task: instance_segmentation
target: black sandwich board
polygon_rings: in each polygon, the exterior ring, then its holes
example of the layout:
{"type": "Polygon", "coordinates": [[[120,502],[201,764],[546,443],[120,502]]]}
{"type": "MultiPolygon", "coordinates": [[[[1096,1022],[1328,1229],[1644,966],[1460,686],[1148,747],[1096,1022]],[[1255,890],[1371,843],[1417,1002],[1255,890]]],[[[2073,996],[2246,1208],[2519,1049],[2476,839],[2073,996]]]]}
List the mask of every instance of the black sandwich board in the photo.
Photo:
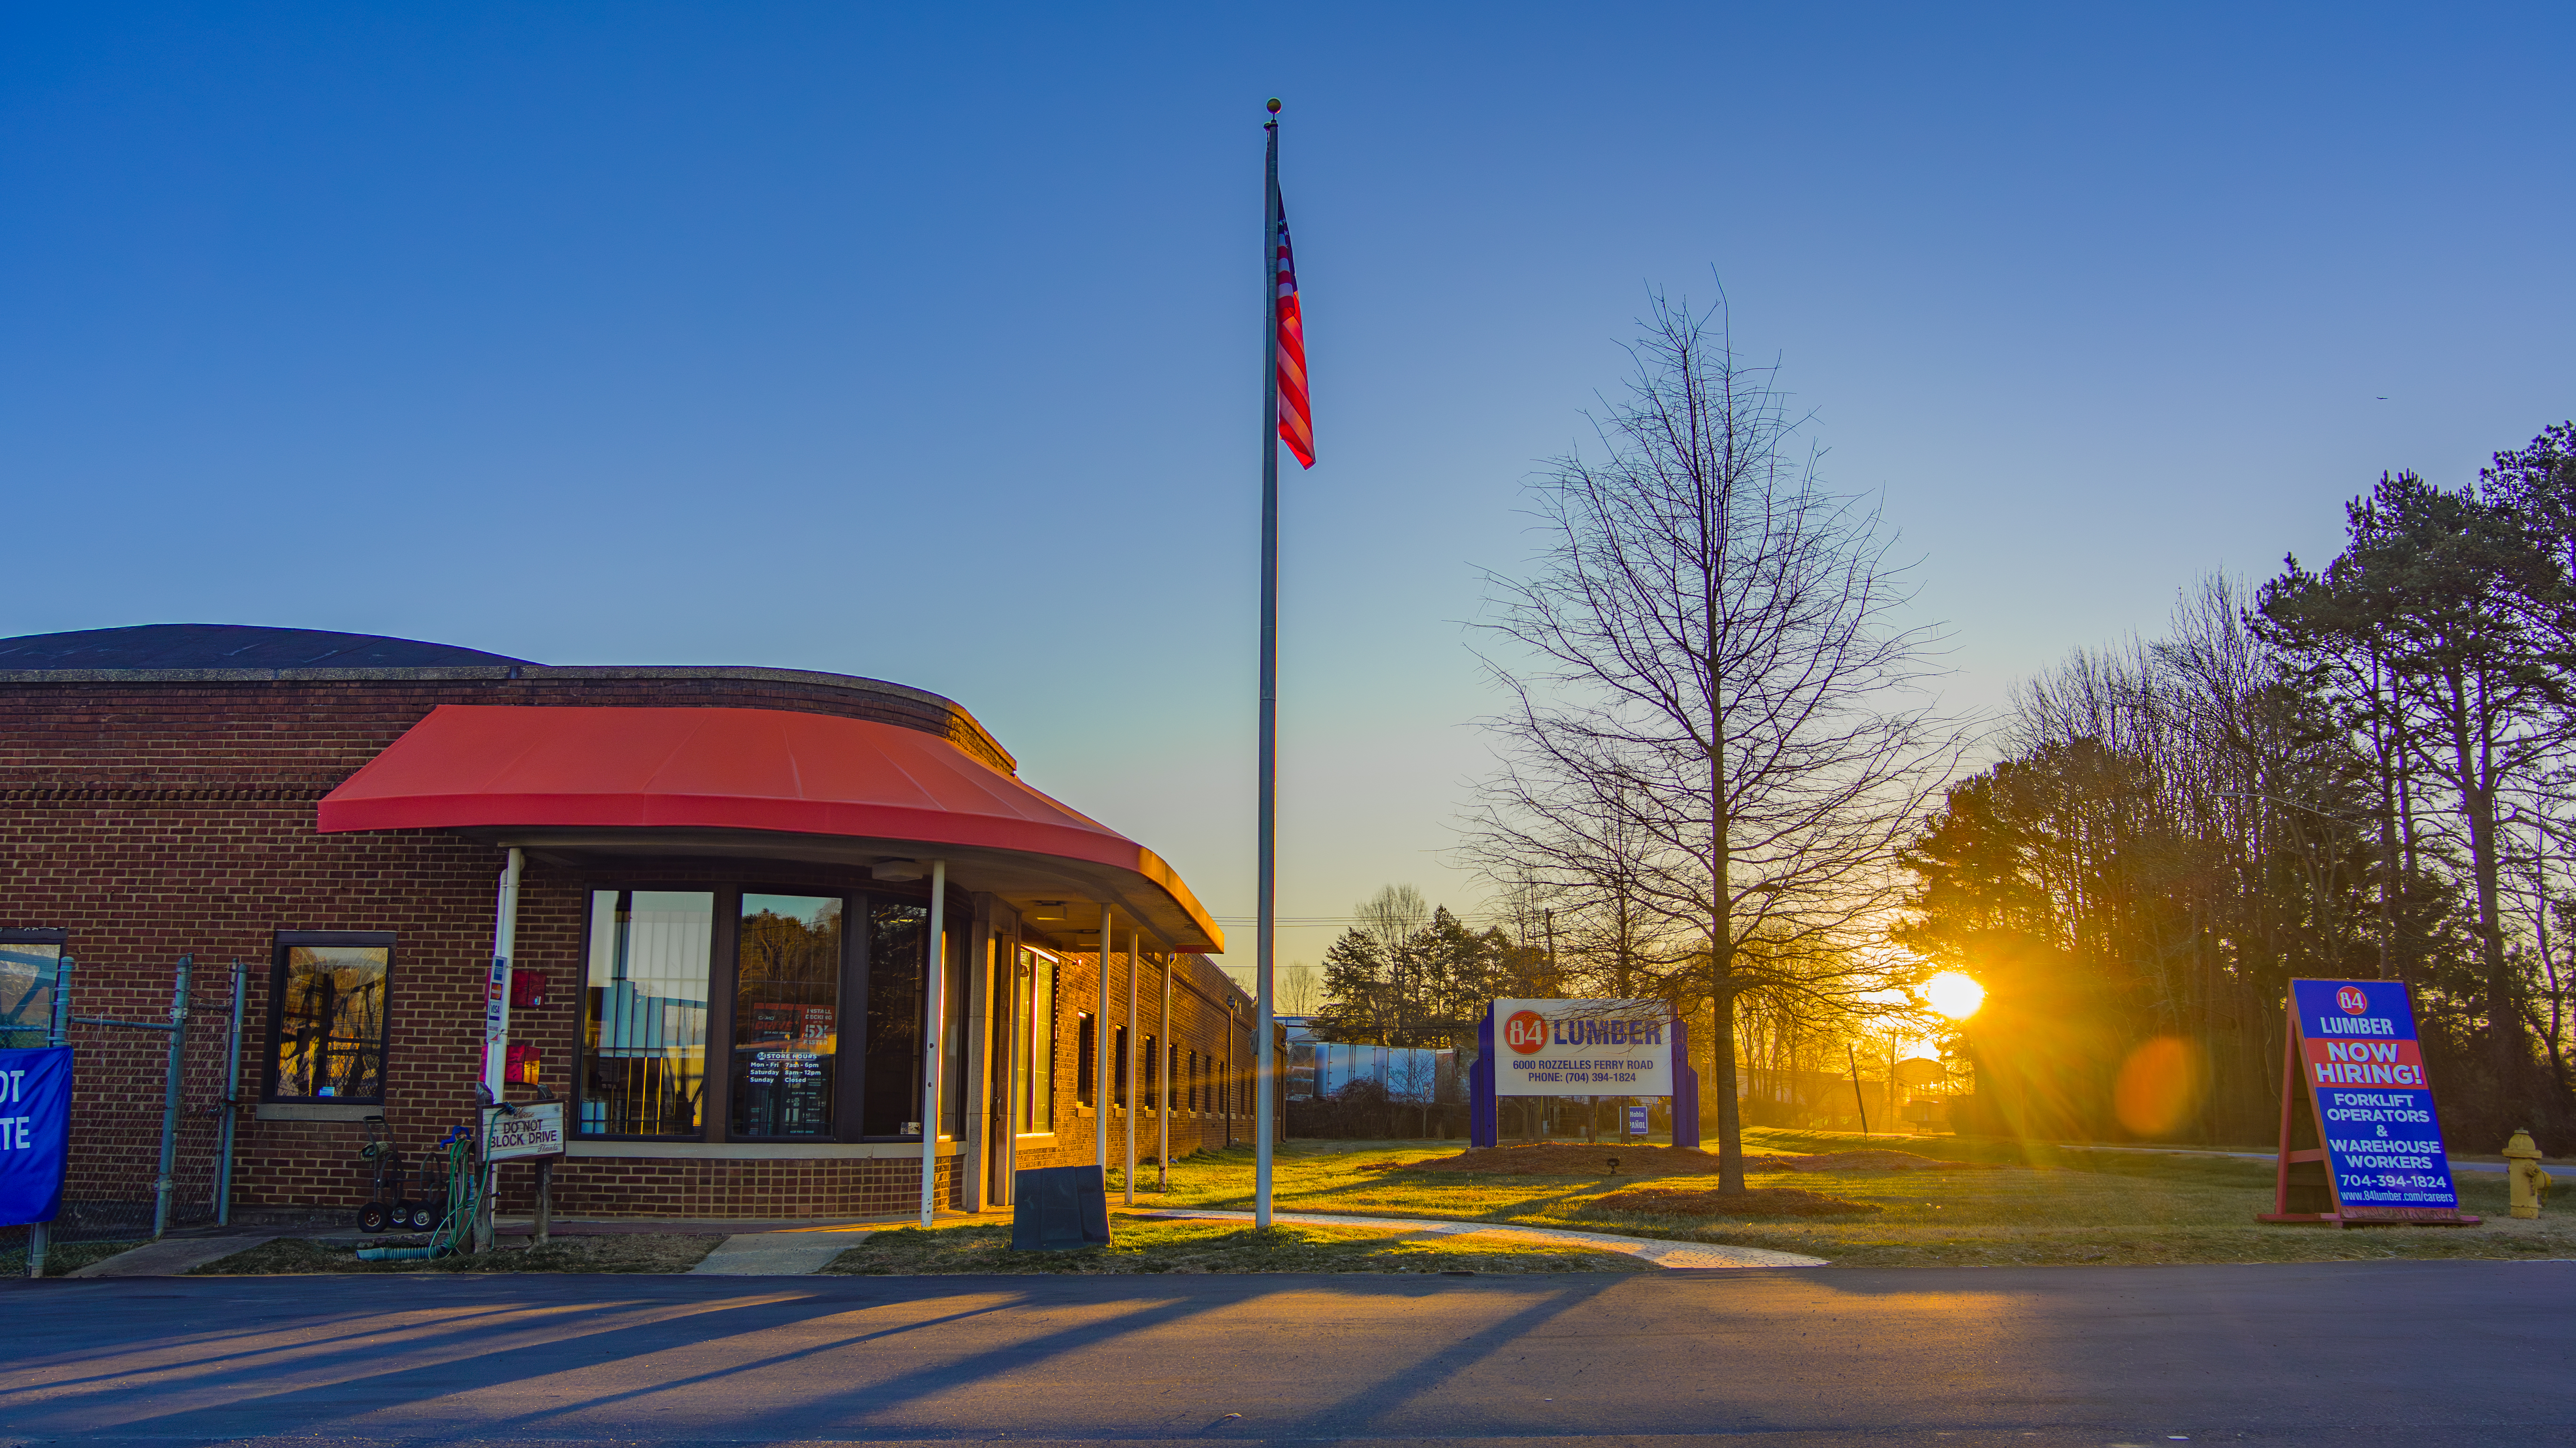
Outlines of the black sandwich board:
{"type": "Polygon", "coordinates": [[[1059,1251],[1109,1245],[1110,1240],[1104,1173],[1098,1165],[1018,1170],[1013,1173],[1014,1210],[1012,1247],[1013,1251],[1059,1251]]]}

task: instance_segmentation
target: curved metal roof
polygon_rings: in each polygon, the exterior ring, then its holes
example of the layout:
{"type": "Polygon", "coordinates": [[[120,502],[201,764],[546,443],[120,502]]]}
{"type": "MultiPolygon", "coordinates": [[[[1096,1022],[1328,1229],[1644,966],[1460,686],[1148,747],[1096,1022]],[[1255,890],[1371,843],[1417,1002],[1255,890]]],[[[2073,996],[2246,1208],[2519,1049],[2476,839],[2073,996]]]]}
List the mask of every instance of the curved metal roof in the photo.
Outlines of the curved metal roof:
{"type": "Polygon", "coordinates": [[[170,623],[72,631],[0,639],[0,670],[144,670],[302,668],[381,668],[527,665],[534,662],[462,647],[381,636],[319,630],[242,625],[170,623]]]}

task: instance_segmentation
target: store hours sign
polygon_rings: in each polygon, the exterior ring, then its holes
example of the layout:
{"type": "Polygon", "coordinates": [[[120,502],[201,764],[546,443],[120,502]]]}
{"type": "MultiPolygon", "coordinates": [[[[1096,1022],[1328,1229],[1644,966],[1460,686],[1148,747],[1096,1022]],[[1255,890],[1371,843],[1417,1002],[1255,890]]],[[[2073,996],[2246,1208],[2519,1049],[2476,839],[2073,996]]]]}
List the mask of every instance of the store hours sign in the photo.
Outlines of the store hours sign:
{"type": "Polygon", "coordinates": [[[1648,1000],[1496,1000],[1493,1005],[1496,1096],[1672,1096],[1671,1013],[1664,1002],[1648,1000]]]}
{"type": "Polygon", "coordinates": [[[2448,1220],[2459,1216],[2459,1202],[2423,1058],[2408,986],[2394,981],[2294,980],[2291,984],[2290,1013],[2294,1060],[2304,1078],[2337,1212],[2348,1220],[2393,1219],[2448,1220]]]}

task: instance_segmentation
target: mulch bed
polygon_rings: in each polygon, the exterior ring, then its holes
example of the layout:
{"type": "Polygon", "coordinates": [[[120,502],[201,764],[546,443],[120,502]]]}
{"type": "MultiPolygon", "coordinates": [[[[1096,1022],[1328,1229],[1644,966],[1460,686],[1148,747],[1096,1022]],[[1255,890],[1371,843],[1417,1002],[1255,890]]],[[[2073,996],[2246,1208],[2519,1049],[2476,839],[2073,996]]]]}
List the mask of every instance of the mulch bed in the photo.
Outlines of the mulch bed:
{"type": "MultiPolygon", "coordinates": [[[[1381,1162],[1364,1165],[1362,1170],[1588,1177],[1650,1177],[1717,1174],[1718,1155],[1702,1150],[1650,1145],[1540,1143],[1465,1150],[1452,1156],[1407,1163],[1381,1162]]],[[[1993,1164],[1942,1160],[1894,1149],[1869,1149],[1806,1155],[1746,1155],[1745,1171],[1844,1171],[1867,1172],[1980,1169],[1993,1164]]]]}
{"type": "Polygon", "coordinates": [[[1868,1214],[1882,1211],[1881,1206],[1843,1200],[1808,1191],[1789,1188],[1758,1188],[1732,1194],[1711,1188],[1665,1186],[1632,1188],[1614,1192],[1585,1204],[1587,1210],[1674,1216],[1815,1216],[1868,1214]]]}
{"type": "Polygon", "coordinates": [[[2001,1164],[1937,1159],[1895,1149],[1869,1149],[1796,1156],[1747,1157],[1747,1171],[1787,1171],[1802,1172],[1835,1171],[1879,1172],[1918,1170],[1957,1170],[2002,1169],[2001,1164]]]}

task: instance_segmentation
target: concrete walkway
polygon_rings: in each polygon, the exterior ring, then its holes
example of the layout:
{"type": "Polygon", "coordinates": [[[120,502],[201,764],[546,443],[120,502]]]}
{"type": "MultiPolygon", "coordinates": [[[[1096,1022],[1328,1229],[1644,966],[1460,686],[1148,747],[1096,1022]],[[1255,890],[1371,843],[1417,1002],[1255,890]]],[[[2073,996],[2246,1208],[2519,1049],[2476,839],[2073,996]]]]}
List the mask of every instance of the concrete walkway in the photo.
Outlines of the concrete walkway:
{"type": "MultiPolygon", "coordinates": [[[[1273,1212],[1274,1223],[1369,1226],[1443,1235],[1493,1235],[1524,1241],[1624,1253],[1669,1269],[1723,1269],[1825,1266],[1826,1259],[1796,1253],[1721,1244],[1648,1239],[1611,1234],[1466,1221],[1273,1212]]],[[[1176,1208],[1158,1208],[1134,1214],[1149,1218],[1180,1218],[1252,1221],[1252,1213],[1176,1208]]]]}
{"type": "Polygon", "coordinates": [[[197,1267],[275,1239],[278,1233],[270,1233],[200,1237],[170,1238],[140,1246],[63,1274],[66,1278],[93,1278],[182,1276],[197,1267]]]}
{"type": "Polygon", "coordinates": [[[866,1233],[881,1227],[825,1227],[730,1235],[689,1271],[696,1275],[810,1275],[819,1271],[842,1252],[860,1243],[866,1233]]]}

